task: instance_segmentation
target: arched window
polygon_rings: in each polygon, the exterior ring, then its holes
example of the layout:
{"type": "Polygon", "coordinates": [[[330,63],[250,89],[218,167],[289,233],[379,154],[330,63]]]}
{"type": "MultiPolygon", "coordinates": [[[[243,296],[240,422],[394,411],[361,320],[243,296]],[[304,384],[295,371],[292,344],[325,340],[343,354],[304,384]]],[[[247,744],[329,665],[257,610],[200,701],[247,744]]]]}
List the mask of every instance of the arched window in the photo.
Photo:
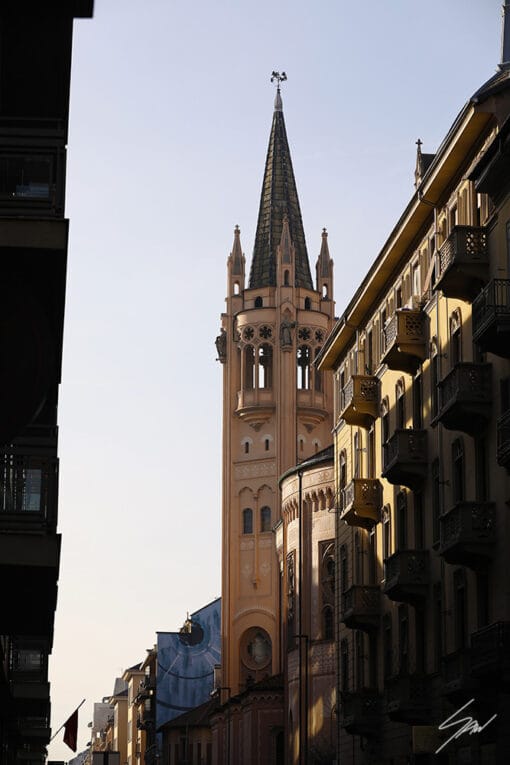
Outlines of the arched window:
{"type": "Polygon", "coordinates": [[[249,453],[250,449],[250,445],[249,441],[245,441],[244,444],[244,451],[247,455],[249,453]]]}
{"type": "Polygon", "coordinates": [[[242,512],[243,530],[243,534],[253,534],[253,512],[251,508],[245,508],[242,512]]]}
{"type": "Polygon", "coordinates": [[[389,505],[387,505],[383,508],[382,515],[382,523],[383,527],[382,532],[383,536],[382,540],[383,544],[383,562],[391,555],[391,514],[389,505]]]}
{"type": "Polygon", "coordinates": [[[290,271],[286,270],[284,272],[284,286],[289,286],[289,272],[290,271]]]}
{"type": "Polygon", "coordinates": [[[297,385],[298,389],[310,389],[310,347],[306,345],[301,345],[297,351],[297,385]]]}
{"type": "Polygon", "coordinates": [[[234,285],[234,295],[239,295],[240,293],[240,287],[239,282],[235,282],[234,285]]]}
{"type": "Polygon", "coordinates": [[[353,452],[354,478],[359,478],[361,475],[361,468],[360,464],[361,460],[361,455],[360,436],[358,431],[355,431],[353,439],[353,452]]]}
{"type": "Polygon", "coordinates": [[[405,401],[404,394],[405,393],[404,384],[403,380],[399,380],[396,386],[396,429],[404,429],[406,425],[405,405],[405,401]]]}
{"type": "Polygon", "coordinates": [[[267,438],[265,440],[265,451],[269,451],[270,447],[270,440],[271,439],[267,438]]]}
{"type": "Polygon", "coordinates": [[[264,389],[272,388],[272,368],[273,350],[271,344],[265,343],[258,348],[258,387],[264,389]]]}
{"type": "Polygon", "coordinates": [[[348,643],[346,639],[342,639],[340,646],[340,654],[341,658],[340,665],[341,685],[343,692],[348,691],[349,687],[349,664],[348,647],[348,643]]]}
{"type": "Polygon", "coordinates": [[[463,501],[465,497],[465,468],[464,447],[462,439],[456,439],[452,444],[452,483],[453,503],[456,504],[463,501]]]}
{"type": "MultiPolygon", "coordinates": [[[[322,390],[322,373],[318,370],[316,366],[314,366],[314,386],[316,391],[321,392],[322,390]]],[[[321,350],[321,345],[315,348],[314,356],[315,354],[315,359],[317,358],[321,350]]]]}
{"type": "Polygon", "coordinates": [[[397,526],[398,548],[399,550],[403,550],[407,549],[408,535],[408,518],[407,497],[407,493],[404,491],[400,491],[397,496],[396,506],[397,512],[397,526]]]}
{"type": "Polygon", "coordinates": [[[323,299],[327,299],[328,297],[328,289],[327,284],[323,284],[322,289],[322,297],[323,299]]]}
{"type": "Polygon", "coordinates": [[[340,504],[342,510],[345,505],[344,491],[346,487],[347,483],[346,455],[345,450],[341,452],[339,462],[338,486],[340,498],[340,504]]]}
{"type": "Polygon", "coordinates": [[[323,608],[322,615],[322,634],[324,640],[332,640],[334,637],[334,620],[333,616],[334,612],[332,607],[328,605],[323,608]]]}
{"type": "Polygon", "coordinates": [[[255,386],[255,358],[253,346],[246,346],[244,350],[244,389],[249,390],[253,389],[255,386]]]}
{"type": "Polygon", "coordinates": [[[450,355],[452,368],[462,361],[461,323],[460,311],[455,311],[450,318],[450,355]]]}
{"type": "Polygon", "coordinates": [[[307,310],[311,310],[311,299],[308,297],[306,297],[304,301],[304,309],[307,310]]]}
{"type": "Polygon", "coordinates": [[[430,345],[430,363],[431,385],[431,412],[432,418],[437,416],[439,409],[439,390],[438,386],[439,380],[439,357],[437,343],[434,337],[430,345]]]}
{"type": "Polygon", "coordinates": [[[267,506],[261,507],[260,516],[260,532],[271,532],[271,509],[267,506]]]}
{"type": "Polygon", "coordinates": [[[260,296],[259,296],[255,298],[255,308],[259,308],[263,307],[263,298],[260,296]]]}

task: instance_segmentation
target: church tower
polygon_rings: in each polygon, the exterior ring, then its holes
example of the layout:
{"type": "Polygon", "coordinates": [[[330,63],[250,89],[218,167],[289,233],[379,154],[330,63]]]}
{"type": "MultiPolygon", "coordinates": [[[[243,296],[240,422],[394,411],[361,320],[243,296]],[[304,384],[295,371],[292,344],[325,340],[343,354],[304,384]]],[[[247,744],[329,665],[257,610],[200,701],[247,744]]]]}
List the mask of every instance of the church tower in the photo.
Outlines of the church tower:
{"type": "Polygon", "coordinates": [[[273,72],[277,87],[248,286],[239,228],[235,227],[233,247],[227,262],[227,297],[221,332],[216,341],[218,357],[223,366],[223,470],[222,543],[222,699],[233,696],[261,680],[281,672],[279,627],[280,577],[272,528],[280,518],[279,477],[288,469],[331,444],[332,383],[313,368],[313,362],[331,328],[334,316],[332,261],[329,254],[326,230],[322,234],[322,243],[316,266],[316,286],[312,280],[303,226],[285,126],[280,87],[286,75],[273,72]]]}

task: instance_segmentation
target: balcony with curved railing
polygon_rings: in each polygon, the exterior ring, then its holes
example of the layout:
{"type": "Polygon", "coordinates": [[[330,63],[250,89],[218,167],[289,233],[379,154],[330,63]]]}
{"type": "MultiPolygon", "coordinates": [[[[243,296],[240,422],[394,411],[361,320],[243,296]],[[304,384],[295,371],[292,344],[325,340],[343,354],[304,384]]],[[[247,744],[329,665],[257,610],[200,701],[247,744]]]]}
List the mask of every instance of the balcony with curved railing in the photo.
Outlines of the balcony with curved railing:
{"type": "Polygon", "coordinates": [[[418,488],[426,477],[428,469],[428,453],[427,430],[407,429],[397,429],[383,446],[383,467],[382,476],[392,484],[405,486],[412,489],[418,488]]]}
{"type": "Polygon", "coordinates": [[[492,558],[496,541],[496,505],[491,502],[470,502],[464,501],[458,503],[451,509],[440,517],[440,542],[439,553],[447,563],[467,566],[475,570],[484,565],[492,558]]]}
{"type": "Polygon", "coordinates": [[[380,612],[381,594],[379,585],[353,585],[342,594],[342,599],[341,622],[351,629],[357,629],[365,631],[371,631],[378,628],[380,620],[380,612]]]}
{"type": "Polygon", "coordinates": [[[491,375],[492,366],[488,364],[483,364],[459,362],[454,367],[439,384],[439,410],[436,420],[444,425],[447,429],[460,431],[473,435],[484,427],[490,415],[492,402],[491,375]]]}
{"type": "Polygon", "coordinates": [[[413,605],[425,598],[428,590],[430,578],[429,569],[429,552],[425,550],[399,550],[384,560],[384,574],[383,593],[393,601],[409,603],[413,605]]]}
{"type": "Polygon", "coordinates": [[[370,375],[353,375],[349,380],[341,392],[340,413],[340,417],[348,424],[365,428],[370,428],[374,421],[379,415],[380,393],[380,381],[376,376],[370,375]]]}
{"type": "Polygon", "coordinates": [[[341,496],[342,500],[341,519],[351,525],[369,529],[380,520],[380,515],[382,504],[382,488],[380,483],[377,479],[355,478],[342,490],[341,496]]]}
{"type": "Polygon", "coordinates": [[[468,226],[455,226],[452,232],[440,248],[436,259],[436,278],[434,289],[441,290],[446,297],[459,299],[471,302],[486,283],[489,275],[489,256],[487,244],[487,236],[485,228],[468,226]]]}
{"type": "Polygon", "coordinates": [[[480,347],[483,352],[489,352],[504,358],[510,358],[510,279],[492,279],[482,290],[473,302],[472,322],[473,332],[473,339],[480,347]]]}
{"type": "Polygon", "coordinates": [[[381,361],[387,365],[389,369],[402,371],[412,374],[427,357],[427,316],[422,309],[397,309],[383,331],[384,345],[384,350],[381,361]]]}

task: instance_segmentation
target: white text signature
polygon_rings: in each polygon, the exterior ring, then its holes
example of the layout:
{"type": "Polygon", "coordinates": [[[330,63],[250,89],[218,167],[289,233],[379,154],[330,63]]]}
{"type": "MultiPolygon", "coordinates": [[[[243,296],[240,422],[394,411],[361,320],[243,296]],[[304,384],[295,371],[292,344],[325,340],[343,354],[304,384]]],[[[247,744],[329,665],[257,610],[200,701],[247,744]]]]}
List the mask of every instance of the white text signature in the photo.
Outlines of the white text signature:
{"type": "Polygon", "coordinates": [[[497,717],[496,713],[481,726],[478,721],[471,717],[458,718],[457,716],[476,700],[473,698],[439,725],[439,730],[443,731],[451,728],[455,726],[461,726],[436,750],[436,754],[440,752],[447,744],[465,734],[471,735],[475,733],[480,733],[497,717]]]}

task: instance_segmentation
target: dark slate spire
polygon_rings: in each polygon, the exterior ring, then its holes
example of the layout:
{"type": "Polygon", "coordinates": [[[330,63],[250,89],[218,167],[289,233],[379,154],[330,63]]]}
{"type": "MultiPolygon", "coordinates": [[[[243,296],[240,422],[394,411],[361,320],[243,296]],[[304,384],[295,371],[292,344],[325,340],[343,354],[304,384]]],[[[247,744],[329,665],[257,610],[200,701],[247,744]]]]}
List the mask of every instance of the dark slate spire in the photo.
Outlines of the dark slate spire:
{"type": "Polygon", "coordinates": [[[510,67],[510,3],[506,0],[502,10],[503,16],[502,33],[501,60],[500,69],[506,69],[510,67]]]}
{"type": "Polygon", "coordinates": [[[249,287],[276,286],[276,252],[281,239],[284,215],[287,215],[292,243],[295,249],[295,285],[309,289],[313,288],[298,197],[287,138],[282,108],[282,103],[279,82],[287,77],[273,72],[273,79],[278,79],[278,84],[264,175],[249,283],[249,287]]]}

